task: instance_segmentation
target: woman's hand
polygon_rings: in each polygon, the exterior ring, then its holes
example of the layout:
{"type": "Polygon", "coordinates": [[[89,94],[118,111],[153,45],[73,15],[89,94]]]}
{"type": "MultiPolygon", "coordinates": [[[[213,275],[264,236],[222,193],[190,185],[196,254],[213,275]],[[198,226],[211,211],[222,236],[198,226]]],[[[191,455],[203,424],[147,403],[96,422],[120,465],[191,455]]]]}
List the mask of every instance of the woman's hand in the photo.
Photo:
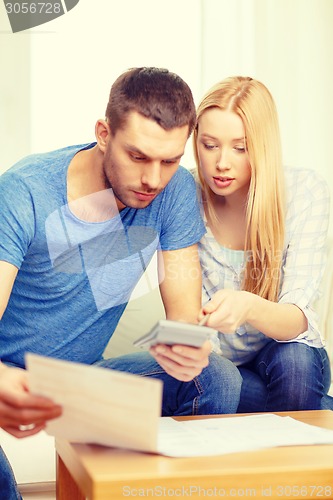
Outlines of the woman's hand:
{"type": "Polygon", "coordinates": [[[25,370],[16,368],[8,367],[0,363],[0,426],[10,434],[18,438],[29,436],[37,433],[44,428],[47,421],[60,416],[62,412],[61,406],[54,404],[50,399],[30,394],[28,388],[28,374],[25,370]]]}
{"type": "Polygon", "coordinates": [[[234,333],[242,324],[247,323],[268,337],[281,341],[293,340],[299,335],[307,330],[308,326],[307,319],[301,309],[295,305],[290,303],[276,303],[263,298],[250,292],[227,289],[223,289],[215,293],[211,300],[202,309],[199,320],[206,314],[211,314],[206,325],[218,330],[223,333],[228,334],[234,333]]]}
{"type": "Polygon", "coordinates": [[[224,333],[229,334],[234,333],[238,328],[238,327],[246,322],[249,315],[253,295],[249,292],[229,289],[223,289],[216,292],[212,298],[203,308],[199,320],[206,314],[211,314],[206,324],[208,326],[216,329],[224,333]]]}
{"type": "Polygon", "coordinates": [[[190,381],[201,373],[204,368],[208,366],[209,362],[209,355],[212,349],[210,341],[206,341],[201,348],[179,345],[173,345],[171,346],[160,344],[150,348],[149,352],[166,372],[171,376],[181,381],[186,382],[190,381]]]}

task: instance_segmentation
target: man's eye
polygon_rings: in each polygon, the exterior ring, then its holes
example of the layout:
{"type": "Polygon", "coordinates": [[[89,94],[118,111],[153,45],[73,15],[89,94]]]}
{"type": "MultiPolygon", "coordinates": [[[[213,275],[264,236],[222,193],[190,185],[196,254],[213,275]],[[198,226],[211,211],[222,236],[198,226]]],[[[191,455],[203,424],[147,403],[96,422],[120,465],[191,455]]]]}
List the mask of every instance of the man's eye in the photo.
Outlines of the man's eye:
{"type": "Polygon", "coordinates": [[[141,161],[145,160],[145,157],[140,156],[135,154],[132,154],[130,155],[133,160],[137,161],[141,161]]]}
{"type": "Polygon", "coordinates": [[[178,162],[180,161],[178,160],[163,160],[163,164],[168,165],[174,165],[178,162]]]}

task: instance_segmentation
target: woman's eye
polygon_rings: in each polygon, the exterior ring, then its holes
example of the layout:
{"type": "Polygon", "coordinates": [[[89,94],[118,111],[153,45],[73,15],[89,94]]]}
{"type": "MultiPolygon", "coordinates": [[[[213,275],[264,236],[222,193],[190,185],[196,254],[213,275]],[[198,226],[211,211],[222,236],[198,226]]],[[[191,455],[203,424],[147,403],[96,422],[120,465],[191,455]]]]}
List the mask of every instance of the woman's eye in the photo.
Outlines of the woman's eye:
{"type": "Polygon", "coordinates": [[[206,149],[211,150],[217,147],[216,145],[212,144],[203,143],[203,144],[206,149]]]}
{"type": "Polygon", "coordinates": [[[245,147],[241,146],[235,146],[235,148],[234,148],[237,152],[244,153],[245,153],[245,147]]]}

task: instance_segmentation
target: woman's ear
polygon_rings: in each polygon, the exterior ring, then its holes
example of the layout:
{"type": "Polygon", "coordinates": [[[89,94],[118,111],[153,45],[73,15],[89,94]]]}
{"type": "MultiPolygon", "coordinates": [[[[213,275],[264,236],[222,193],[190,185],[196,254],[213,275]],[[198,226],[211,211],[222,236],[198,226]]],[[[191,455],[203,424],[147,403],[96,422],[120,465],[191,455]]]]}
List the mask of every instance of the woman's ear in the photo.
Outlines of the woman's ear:
{"type": "Polygon", "coordinates": [[[100,150],[104,153],[105,153],[109,140],[111,133],[109,125],[106,120],[99,119],[96,123],[95,130],[95,134],[97,142],[97,144],[100,150]]]}

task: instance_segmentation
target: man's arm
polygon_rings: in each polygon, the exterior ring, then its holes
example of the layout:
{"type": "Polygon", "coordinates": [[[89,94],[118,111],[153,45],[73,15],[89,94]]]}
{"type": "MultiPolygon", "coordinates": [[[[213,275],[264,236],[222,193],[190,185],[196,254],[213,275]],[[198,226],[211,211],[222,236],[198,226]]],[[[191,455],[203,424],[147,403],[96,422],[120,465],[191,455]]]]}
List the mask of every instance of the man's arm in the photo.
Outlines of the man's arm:
{"type": "MultiPolygon", "coordinates": [[[[25,370],[17,368],[8,367],[0,361],[0,426],[9,433],[17,437],[22,437],[31,435],[36,433],[44,427],[47,420],[60,416],[62,408],[44,397],[34,396],[29,393],[28,384],[28,375],[25,370]],[[28,425],[28,428],[23,427],[28,425]]],[[[5,312],[18,270],[15,266],[4,261],[0,261],[0,321],[5,312]]]]}
{"type": "MultiPolygon", "coordinates": [[[[201,304],[201,269],[197,249],[197,244],[186,248],[172,251],[163,251],[161,255],[161,281],[160,288],[162,300],[164,305],[167,319],[183,321],[196,324],[201,304]]],[[[179,380],[189,381],[201,373],[202,369],[208,366],[211,349],[211,343],[207,340],[201,348],[178,345],[171,346],[159,345],[150,349],[150,353],[168,374],[179,380]]]]}
{"type": "Polygon", "coordinates": [[[161,295],[165,310],[167,319],[183,321],[197,324],[198,314],[201,308],[201,295],[202,277],[201,270],[197,248],[197,244],[189,247],[177,250],[161,252],[160,256],[159,267],[164,274],[160,281],[160,287],[161,295]]]}
{"type": "Polygon", "coordinates": [[[0,292],[0,321],[6,308],[18,270],[15,266],[4,261],[0,261],[0,281],[1,285],[0,292]]]}

